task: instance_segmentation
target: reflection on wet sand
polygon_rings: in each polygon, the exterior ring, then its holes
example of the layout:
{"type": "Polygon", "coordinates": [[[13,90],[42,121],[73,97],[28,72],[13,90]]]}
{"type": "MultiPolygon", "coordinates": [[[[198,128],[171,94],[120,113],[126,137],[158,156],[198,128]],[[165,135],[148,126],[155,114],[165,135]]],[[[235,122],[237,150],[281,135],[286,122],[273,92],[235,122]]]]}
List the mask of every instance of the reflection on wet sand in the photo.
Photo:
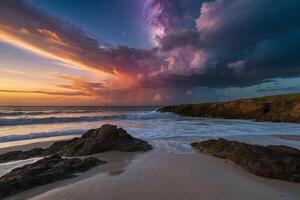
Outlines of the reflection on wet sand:
{"type": "MultiPolygon", "coordinates": [[[[56,188],[63,187],[69,185],[78,183],[84,180],[94,176],[116,176],[120,175],[125,172],[126,172],[126,168],[131,162],[133,160],[141,153],[121,152],[114,151],[112,152],[108,152],[95,154],[91,156],[108,162],[106,164],[97,166],[82,174],[77,174],[78,176],[74,178],[60,181],[50,184],[38,187],[18,194],[14,196],[14,200],[19,200],[28,199],[48,191],[54,190],[56,188]]],[[[89,156],[84,156],[84,158],[89,156]]]]}

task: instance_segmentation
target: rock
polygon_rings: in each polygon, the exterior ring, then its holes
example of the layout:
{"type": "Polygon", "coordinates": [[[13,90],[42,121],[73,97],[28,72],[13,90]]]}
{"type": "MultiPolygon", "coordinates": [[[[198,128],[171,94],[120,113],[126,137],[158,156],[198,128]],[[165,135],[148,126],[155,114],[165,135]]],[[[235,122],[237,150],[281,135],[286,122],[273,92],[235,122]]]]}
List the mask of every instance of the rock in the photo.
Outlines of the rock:
{"type": "Polygon", "coordinates": [[[45,149],[47,155],[61,154],[59,153],[62,151],[66,145],[70,143],[70,140],[65,140],[67,141],[59,141],[52,144],[49,148],[45,149]]]}
{"type": "Polygon", "coordinates": [[[57,155],[53,155],[55,156],[47,157],[32,164],[29,164],[19,168],[14,169],[9,173],[1,177],[0,178],[0,199],[10,196],[15,194],[32,188],[38,186],[50,183],[56,181],[68,178],[71,178],[75,176],[74,173],[79,172],[83,172],[97,165],[105,163],[102,161],[98,160],[95,158],[87,158],[82,160],[78,158],[64,159],[57,155]]]}
{"type": "Polygon", "coordinates": [[[147,151],[152,149],[152,146],[146,142],[142,140],[135,138],[130,135],[123,129],[116,126],[106,124],[102,126],[102,127],[98,129],[94,129],[90,130],[83,134],[81,138],[77,138],[67,141],[55,143],[48,148],[48,152],[55,152],[61,155],[68,156],[82,156],[114,150],[119,151],[133,152],[134,151],[147,151]]]}
{"type": "Polygon", "coordinates": [[[5,153],[0,155],[0,163],[5,162],[17,160],[21,160],[30,158],[35,157],[44,156],[46,154],[45,149],[39,148],[35,148],[27,151],[13,151],[5,153]]]}
{"type": "Polygon", "coordinates": [[[222,139],[218,139],[192,143],[191,145],[202,153],[212,155],[221,158],[230,160],[242,167],[248,171],[256,175],[275,179],[279,179],[294,182],[300,182],[300,151],[297,149],[285,146],[278,146],[274,145],[264,146],[248,144],[235,141],[229,141],[222,139]]]}
{"type": "Polygon", "coordinates": [[[172,112],[183,116],[198,117],[212,118],[233,119],[252,119],[258,121],[285,122],[296,123],[300,123],[300,94],[289,94],[285,95],[269,96],[265,97],[246,99],[225,102],[213,103],[189,104],[178,105],[162,107],[157,111],[164,112],[172,112]]]}
{"type": "Polygon", "coordinates": [[[63,156],[85,156],[97,153],[114,150],[119,151],[131,152],[138,151],[147,151],[152,149],[152,146],[145,141],[138,139],[133,137],[129,134],[123,129],[113,125],[105,124],[101,128],[88,130],[87,132],[82,135],[82,137],[64,141],[60,141],[53,143],[50,147],[45,149],[37,148],[27,151],[16,151],[5,153],[0,156],[0,163],[5,162],[36,157],[51,155],[57,154],[63,156]]]}

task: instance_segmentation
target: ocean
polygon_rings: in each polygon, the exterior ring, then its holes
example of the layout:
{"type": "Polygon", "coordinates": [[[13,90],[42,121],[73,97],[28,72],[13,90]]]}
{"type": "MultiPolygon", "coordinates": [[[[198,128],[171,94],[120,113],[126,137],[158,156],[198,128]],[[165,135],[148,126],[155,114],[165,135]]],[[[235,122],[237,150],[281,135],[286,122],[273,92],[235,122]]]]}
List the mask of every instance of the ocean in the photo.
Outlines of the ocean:
{"type": "MultiPolygon", "coordinates": [[[[199,139],[203,139],[223,137],[240,137],[258,135],[300,135],[300,124],[277,123],[263,122],[256,122],[249,120],[231,120],[182,117],[172,113],[161,113],[155,111],[160,107],[0,107],[0,149],[10,147],[38,142],[42,142],[77,137],[89,129],[98,128],[107,123],[116,125],[127,130],[132,136],[146,140],[152,144],[155,149],[162,149],[167,152],[179,154],[195,153],[189,143],[199,139]]],[[[32,163],[42,158],[31,158],[33,159],[22,160],[5,163],[0,163],[0,176],[8,172],[17,167],[32,163]]],[[[255,143],[266,144],[261,138],[254,140],[255,143]]],[[[277,143],[275,138],[273,144],[283,144],[282,140],[277,143]]],[[[293,146],[293,143],[286,143],[286,145],[293,146]]],[[[300,146],[296,143],[296,147],[300,146]]]]}
{"type": "Polygon", "coordinates": [[[300,124],[260,122],[256,122],[249,120],[230,120],[183,117],[170,113],[160,113],[155,111],[160,107],[102,107],[98,107],[0,107],[0,148],[38,141],[42,141],[48,138],[74,137],[79,136],[88,129],[97,128],[106,123],[117,125],[124,128],[132,135],[139,138],[147,140],[152,140],[167,139],[185,137],[218,137],[248,135],[271,135],[275,134],[288,135],[300,135],[300,124]]]}

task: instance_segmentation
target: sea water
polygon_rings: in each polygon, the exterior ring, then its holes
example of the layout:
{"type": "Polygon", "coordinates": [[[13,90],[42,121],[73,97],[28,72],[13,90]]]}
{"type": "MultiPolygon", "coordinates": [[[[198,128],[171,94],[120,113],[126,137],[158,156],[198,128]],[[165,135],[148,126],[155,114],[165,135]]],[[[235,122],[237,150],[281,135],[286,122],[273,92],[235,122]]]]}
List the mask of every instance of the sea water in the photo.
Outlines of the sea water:
{"type": "MultiPolygon", "coordinates": [[[[102,127],[100,126],[104,124],[113,124],[125,129],[133,136],[146,140],[152,144],[155,149],[162,149],[167,152],[176,153],[190,153],[194,152],[189,144],[202,138],[232,137],[247,136],[251,138],[256,135],[300,135],[300,124],[257,122],[250,120],[230,120],[184,117],[171,113],[162,113],[155,111],[160,107],[0,107],[0,148],[10,147],[38,142],[49,141],[77,137],[89,129],[102,127]]],[[[39,158],[4,163],[0,164],[0,176],[8,172],[17,167],[34,162],[39,158]]],[[[286,145],[291,145],[298,148],[300,144],[286,143],[286,145]]],[[[260,136],[259,143],[264,144],[260,136]]],[[[255,139],[255,143],[259,142],[255,139]]],[[[278,144],[282,144],[281,140],[278,144]]]]}
{"type": "Polygon", "coordinates": [[[18,144],[18,142],[27,142],[38,140],[46,140],[49,138],[66,136],[70,137],[79,136],[87,130],[100,127],[104,124],[113,124],[122,127],[135,137],[147,140],[160,139],[164,139],[180,137],[220,137],[246,135],[274,135],[278,134],[285,135],[300,135],[300,124],[257,122],[250,120],[233,120],[211,119],[184,117],[171,113],[162,113],[155,111],[160,107],[119,107],[114,107],[0,107],[0,147],[10,142],[10,144],[18,144]]]}

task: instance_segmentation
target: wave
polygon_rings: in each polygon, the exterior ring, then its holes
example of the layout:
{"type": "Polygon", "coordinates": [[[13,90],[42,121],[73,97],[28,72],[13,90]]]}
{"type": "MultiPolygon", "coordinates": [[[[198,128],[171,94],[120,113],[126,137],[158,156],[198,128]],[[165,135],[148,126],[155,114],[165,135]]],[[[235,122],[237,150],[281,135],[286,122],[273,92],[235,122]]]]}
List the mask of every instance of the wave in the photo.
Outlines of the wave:
{"type": "Polygon", "coordinates": [[[72,110],[74,111],[66,110],[62,110],[58,111],[16,111],[4,112],[0,112],[0,117],[10,117],[14,116],[31,115],[35,116],[36,115],[43,115],[60,114],[71,114],[90,113],[94,113],[101,112],[101,110],[72,110]]]}
{"type": "Polygon", "coordinates": [[[60,112],[56,111],[52,111],[54,112],[48,111],[29,111],[31,112],[25,111],[19,111],[17,112],[0,112],[0,117],[8,117],[12,116],[27,115],[36,115],[51,114],[56,114],[60,112]]]}
{"type": "Polygon", "coordinates": [[[130,113],[126,115],[126,119],[131,120],[139,120],[162,119],[175,118],[176,116],[176,114],[172,113],[163,113],[155,111],[152,111],[148,112],[140,112],[130,113]]]}
{"type": "Polygon", "coordinates": [[[31,115],[43,115],[60,114],[64,114],[91,113],[110,112],[116,112],[120,111],[127,112],[141,111],[146,110],[144,111],[149,111],[157,109],[157,107],[94,107],[88,107],[88,109],[81,108],[77,109],[58,109],[38,110],[4,110],[0,111],[0,117],[23,116],[22,115],[30,116],[31,115]]]}
{"type": "Polygon", "coordinates": [[[0,119],[0,126],[8,126],[21,125],[38,124],[42,124],[63,123],[84,122],[100,121],[109,120],[144,120],[159,119],[170,118],[175,117],[175,114],[169,113],[161,113],[154,111],[149,112],[133,113],[117,115],[97,116],[92,116],[70,117],[56,117],[34,118],[24,118],[4,119],[0,119]]]}
{"type": "Polygon", "coordinates": [[[0,142],[7,142],[24,140],[28,140],[42,138],[52,137],[61,136],[76,135],[80,135],[88,129],[78,129],[76,130],[59,131],[51,132],[45,132],[35,133],[31,133],[24,135],[13,135],[1,136],[0,138],[0,142]]]}

